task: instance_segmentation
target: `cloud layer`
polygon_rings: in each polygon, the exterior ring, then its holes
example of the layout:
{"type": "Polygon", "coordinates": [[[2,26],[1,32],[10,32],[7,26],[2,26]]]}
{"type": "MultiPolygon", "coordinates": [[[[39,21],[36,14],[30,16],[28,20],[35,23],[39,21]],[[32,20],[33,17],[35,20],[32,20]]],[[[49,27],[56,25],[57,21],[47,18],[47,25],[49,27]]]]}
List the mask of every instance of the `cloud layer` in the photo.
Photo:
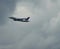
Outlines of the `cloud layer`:
{"type": "Polygon", "coordinates": [[[10,13],[11,15],[14,10],[16,6],[16,0],[0,0],[0,25],[6,23],[4,22],[8,20],[5,19],[9,16],[10,16],[10,13]]]}
{"type": "Polygon", "coordinates": [[[0,0],[1,3],[0,4],[1,9],[0,10],[1,10],[0,15],[0,24],[4,22],[7,23],[5,25],[1,26],[0,27],[0,49],[59,49],[60,47],[60,7],[59,4],[60,6],[60,1],[58,0],[32,0],[34,1],[30,0],[18,0],[18,3],[17,1],[13,0],[9,1],[10,0],[2,0],[4,1],[0,0]],[[26,17],[30,16],[31,18],[30,17],[30,22],[26,23],[19,22],[15,22],[12,20],[6,18],[9,17],[10,16],[19,17],[19,18],[22,17],[26,17]],[[12,15],[11,12],[14,12],[12,15]],[[4,3],[6,4],[1,4],[4,3]],[[9,9],[11,10],[6,10],[9,9]],[[3,21],[6,20],[8,21],[3,21]],[[17,2],[17,4],[15,3],[17,2]],[[9,16],[7,15],[9,14],[9,16]]]}

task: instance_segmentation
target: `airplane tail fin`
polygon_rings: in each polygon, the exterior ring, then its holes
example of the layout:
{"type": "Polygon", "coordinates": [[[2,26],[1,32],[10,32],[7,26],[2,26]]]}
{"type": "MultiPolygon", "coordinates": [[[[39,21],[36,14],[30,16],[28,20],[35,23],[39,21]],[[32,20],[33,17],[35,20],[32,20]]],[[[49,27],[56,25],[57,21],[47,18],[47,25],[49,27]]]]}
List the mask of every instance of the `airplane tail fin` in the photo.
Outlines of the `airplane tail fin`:
{"type": "Polygon", "coordinates": [[[25,20],[27,20],[31,17],[29,17],[25,20]]]}

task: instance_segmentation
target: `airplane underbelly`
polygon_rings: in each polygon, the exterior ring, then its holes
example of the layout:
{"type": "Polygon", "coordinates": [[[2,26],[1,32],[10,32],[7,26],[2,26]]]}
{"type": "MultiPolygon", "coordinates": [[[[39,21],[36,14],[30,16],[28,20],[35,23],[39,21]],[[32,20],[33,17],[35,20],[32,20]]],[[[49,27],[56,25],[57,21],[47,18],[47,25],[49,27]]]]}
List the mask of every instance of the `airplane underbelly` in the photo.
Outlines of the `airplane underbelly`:
{"type": "Polygon", "coordinates": [[[23,21],[26,21],[26,19],[23,19],[23,21]]]}

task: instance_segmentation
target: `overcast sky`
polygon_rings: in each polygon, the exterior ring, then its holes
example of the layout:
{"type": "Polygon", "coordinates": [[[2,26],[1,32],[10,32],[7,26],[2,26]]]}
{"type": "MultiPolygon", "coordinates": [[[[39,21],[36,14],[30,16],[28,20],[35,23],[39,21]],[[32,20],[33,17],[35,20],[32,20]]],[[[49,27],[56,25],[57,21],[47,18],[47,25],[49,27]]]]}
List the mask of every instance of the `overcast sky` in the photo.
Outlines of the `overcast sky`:
{"type": "Polygon", "coordinates": [[[0,0],[0,49],[60,49],[60,0],[0,0]],[[29,15],[30,19],[30,22],[27,23],[23,22],[16,22],[8,18],[9,17],[15,17],[19,18],[24,17],[28,17],[29,15]]]}

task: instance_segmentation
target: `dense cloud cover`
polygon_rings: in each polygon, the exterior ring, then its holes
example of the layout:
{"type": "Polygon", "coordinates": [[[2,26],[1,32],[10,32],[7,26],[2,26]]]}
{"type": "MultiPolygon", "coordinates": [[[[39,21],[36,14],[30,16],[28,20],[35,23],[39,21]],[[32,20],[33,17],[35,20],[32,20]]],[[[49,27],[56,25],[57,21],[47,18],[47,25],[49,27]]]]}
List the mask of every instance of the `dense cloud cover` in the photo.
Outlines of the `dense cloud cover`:
{"type": "Polygon", "coordinates": [[[15,0],[0,0],[0,49],[60,49],[60,0],[17,0],[19,1],[15,0]],[[30,22],[26,23],[20,22],[13,22],[15,21],[8,19],[10,18],[7,18],[11,16],[20,18],[21,17],[26,17],[30,16],[31,18],[30,17],[30,22]]]}
{"type": "Polygon", "coordinates": [[[5,21],[8,21],[6,19],[9,15],[10,17],[10,15],[14,10],[16,6],[16,1],[14,0],[0,0],[0,25],[3,24],[5,24],[5,21]]]}

